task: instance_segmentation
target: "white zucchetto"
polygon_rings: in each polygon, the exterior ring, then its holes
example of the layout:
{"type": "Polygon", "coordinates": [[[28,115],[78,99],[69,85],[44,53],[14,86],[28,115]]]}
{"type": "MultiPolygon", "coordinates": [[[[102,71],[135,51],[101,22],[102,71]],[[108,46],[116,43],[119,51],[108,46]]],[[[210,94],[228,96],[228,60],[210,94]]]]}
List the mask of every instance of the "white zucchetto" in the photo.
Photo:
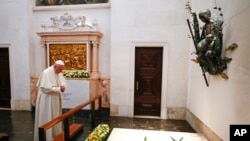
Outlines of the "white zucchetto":
{"type": "Polygon", "coordinates": [[[60,65],[65,65],[63,61],[62,60],[58,60],[54,63],[60,65]]]}

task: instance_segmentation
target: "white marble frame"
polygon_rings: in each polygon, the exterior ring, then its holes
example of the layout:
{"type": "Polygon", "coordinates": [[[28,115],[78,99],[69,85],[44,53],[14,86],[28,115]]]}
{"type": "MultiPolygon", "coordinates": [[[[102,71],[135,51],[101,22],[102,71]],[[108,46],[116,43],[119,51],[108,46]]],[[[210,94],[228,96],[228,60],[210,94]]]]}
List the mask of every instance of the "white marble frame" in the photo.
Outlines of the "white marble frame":
{"type": "Polygon", "coordinates": [[[167,77],[168,55],[168,45],[167,41],[151,41],[153,42],[145,41],[133,41],[131,45],[130,58],[131,58],[130,63],[130,70],[132,70],[129,77],[129,102],[130,100],[129,107],[129,113],[128,113],[130,117],[134,117],[134,81],[135,57],[135,48],[138,47],[155,47],[155,46],[159,47],[163,47],[163,55],[162,80],[162,84],[161,89],[162,87],[161,94],[161,112],[160,117],[154,117],[146,116],[146,118],[157,118],[166,119],[167,117],[167,77]]]}
{"type": "Polygon", "coordinates": [[[89,71],[90,71],[90,59],[91,61],[90,54],[90,44],[87,42],[47,42],[46,45],[47,47],[46,58],[47,56],[46,61],[46,63],[48,68],[50,66],[49,62],[50,64],[49,60],[50,60],[49,56],[50,56],[49,54],[50,44],[85,44],[87,45],[86,49],[87,47],[86,56],[87,60],[86,64],[87,62],[86,70],[89,71]]]}

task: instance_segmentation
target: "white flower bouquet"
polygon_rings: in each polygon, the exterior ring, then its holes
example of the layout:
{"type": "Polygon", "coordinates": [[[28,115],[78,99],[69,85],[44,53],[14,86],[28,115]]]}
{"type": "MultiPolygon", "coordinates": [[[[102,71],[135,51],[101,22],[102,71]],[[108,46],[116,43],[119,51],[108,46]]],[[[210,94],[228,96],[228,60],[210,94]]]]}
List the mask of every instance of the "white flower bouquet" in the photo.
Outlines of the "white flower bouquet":
{"type": "Polygon", "coordinates": [[[106,141],[110,131],[109,125],[107,124],[99,124],[88,136],[85,140],[86,141],[106,141]]]}
{"type": "Polygon", "coordinates": [[[64,77],[69,78],[89,78],[90,77],[90,73],[86,70],[63,70],[62,72],[64,77]]]}

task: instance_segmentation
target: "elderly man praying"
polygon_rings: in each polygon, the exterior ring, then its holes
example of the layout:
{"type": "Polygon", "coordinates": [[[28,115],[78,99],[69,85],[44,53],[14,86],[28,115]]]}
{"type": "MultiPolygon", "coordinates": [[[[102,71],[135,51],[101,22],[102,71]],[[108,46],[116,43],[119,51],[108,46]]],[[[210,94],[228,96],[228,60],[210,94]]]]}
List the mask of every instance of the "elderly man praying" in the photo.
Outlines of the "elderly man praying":
{"type": "MultiPolygon", "coordinates": [[[[38,128],[44,124],[61,115],[62,113],[62,104],[61,95],[65,90],[66,86],[66,82],[64,77],[62,73],[61,73],[65,66],[63,61],[61,60],[57,60],[53,65],[45,69],[41,74],[38,80],[37,85],[38,89],[38,93],[36,101],[35,117],[34,134],[34,141],[38,141],[39,140],[38,133],[38,128]]],[[[62,124],[61,122],[46,131],[46,139],[47,141],[51,141],[51,140],[62,132],[62,124]]]]}

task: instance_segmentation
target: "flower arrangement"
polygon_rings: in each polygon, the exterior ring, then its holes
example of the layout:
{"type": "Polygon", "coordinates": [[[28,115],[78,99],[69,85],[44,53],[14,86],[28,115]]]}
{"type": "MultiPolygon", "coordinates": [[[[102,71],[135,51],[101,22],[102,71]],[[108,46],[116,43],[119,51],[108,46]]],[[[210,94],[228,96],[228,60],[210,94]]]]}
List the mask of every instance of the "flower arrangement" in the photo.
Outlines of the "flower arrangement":
{"type": "Polygon", "coordinates": [[[64,77],[69,78],[89,78],[90,74],[87,70],[63,70],[62,73],[64,77]]]}
{"type": "Polygon", "coordinates": [[[107,138],[109,134],[110,130],[109,125],[107,124],[99,124],[88,136],[85,140],[86,141],[106,141],[107,138]]]}

